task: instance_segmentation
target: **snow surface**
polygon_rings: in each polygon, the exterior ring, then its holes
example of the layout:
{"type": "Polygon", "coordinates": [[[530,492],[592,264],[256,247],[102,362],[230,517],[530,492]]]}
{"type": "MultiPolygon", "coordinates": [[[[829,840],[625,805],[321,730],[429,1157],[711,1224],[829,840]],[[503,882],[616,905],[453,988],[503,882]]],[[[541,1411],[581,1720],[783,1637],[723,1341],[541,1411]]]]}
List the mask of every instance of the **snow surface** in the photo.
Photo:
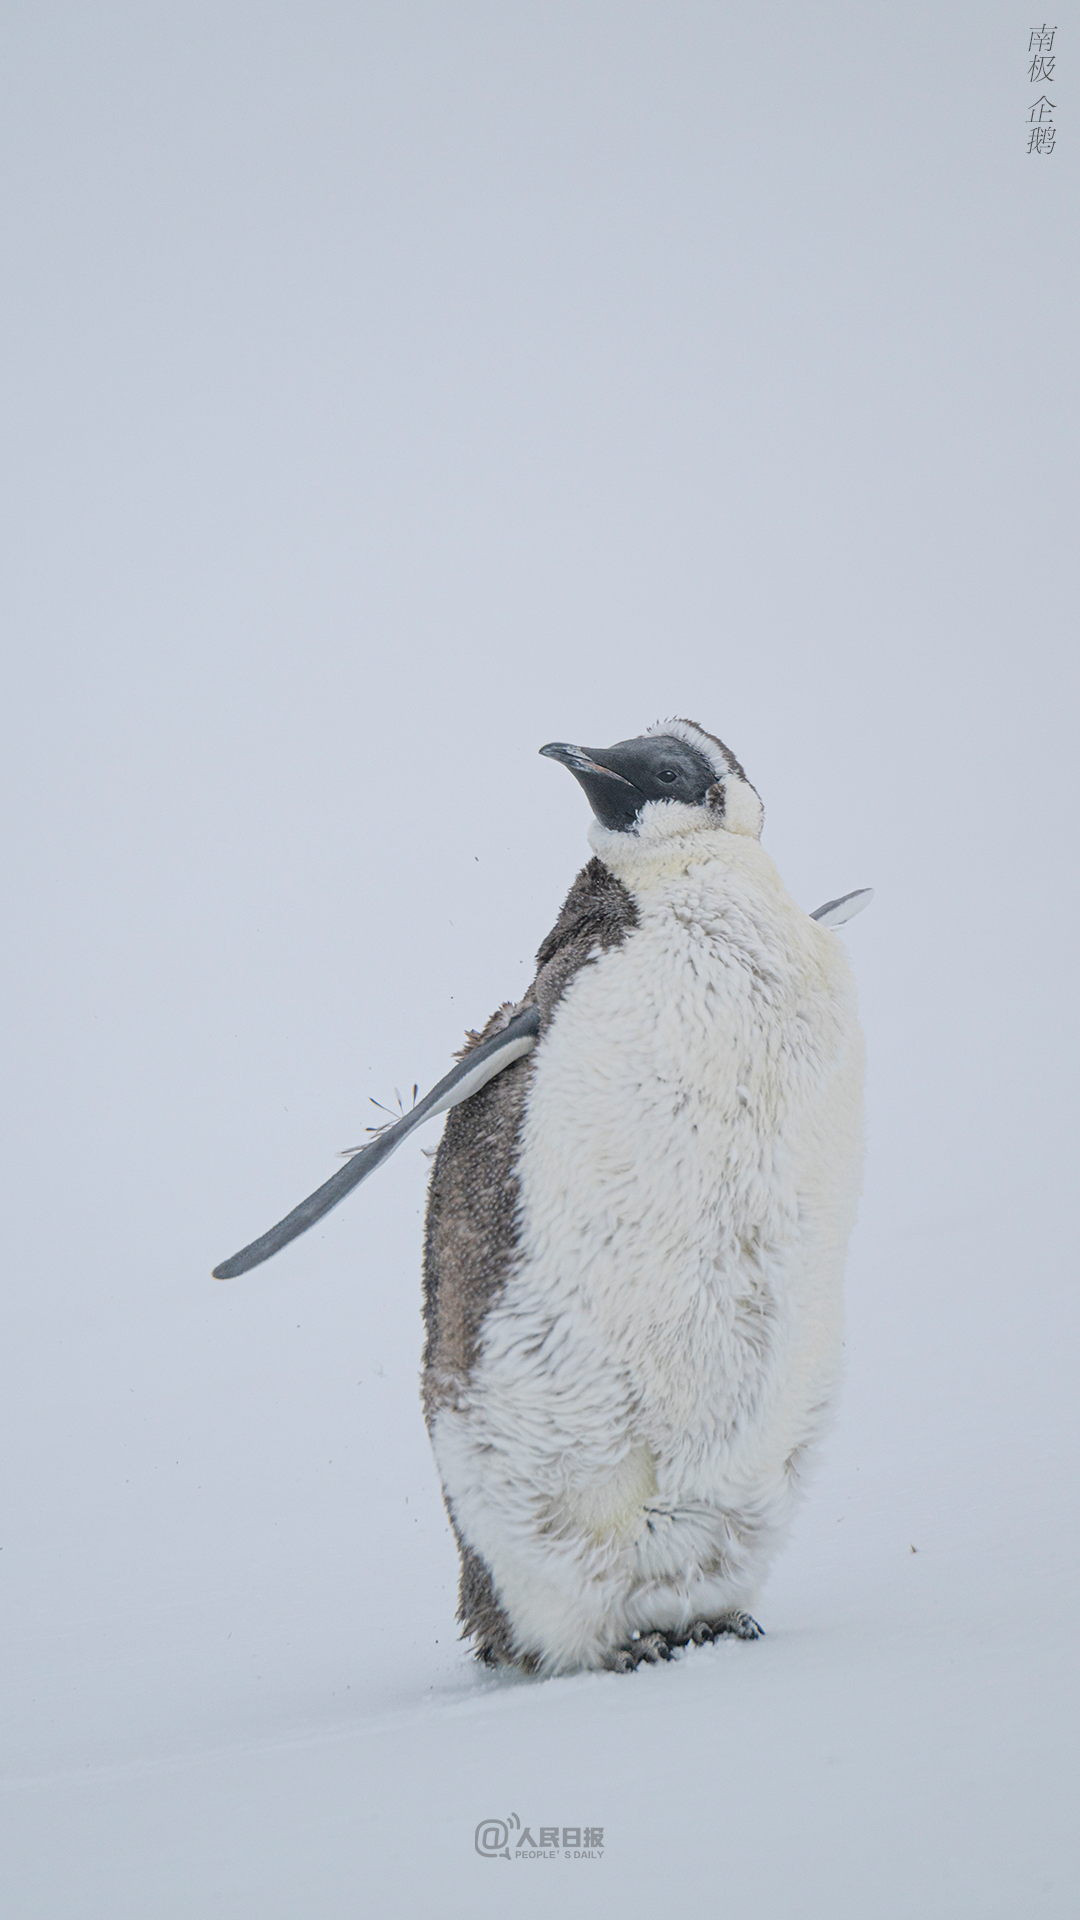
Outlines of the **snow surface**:
{"type": "Polygon", "coordinates": [[[1075,1544],[1060,1527],[1075,1430],[1076,1289],[1045,1278],[1038,1299],[1017,1297],[1026,1249],[967,1225],[861,1239],[853,1270],[851,1376],[842,1425],[797,1535],[770,1588],[764,1642],[692,1651],[665,1669],[530,1684],[475,1672],[451,1640],[452,1558],[414,1413],[411,1353],[398,1342],[360,1397],[367,1417],[346,1419],[347,1369],[332,1364],[329,1302],[321,1314],[326,1445],[342,1447],[332,1468],[318,1456],[317,1419],[283,1420],[278,1446],[257,1422],[264,1480],[249,1437],[228,1450],[222,1386],[200,1440],[183,1433],[184,1460],[158,1528],[137,1540],[102,1513],[26,1558],[25,1699],[16,1708],[26,1777],[7,1795],[7,1911],[19,1915],[351,1915],[361,1912],[643,1912],[699,1896],[714,1910],[755,1916],[1075,1913],[1075,1544]],[[473,1849],[478,1822],[516,1813],[523,1825],[603,1826],[601,1860],[483,1860],[473,1849]],[[85,1590],[93,1527],[105,1525],[119,1562],[85,1590]],[[200,1493],[218,1507],[216,1529],[200,1512],[200,1493]],[[256,1482],[262,1487],[263,1526],[250,1513],[256,1482]]]}
{"type": "Polygon", "coordinates": [[[1075,135],[1047,163],[1023,155],[1025,21],[1001,4],[898,10],[590,6],[146,7],[14,8],[0,110],[6,258],[19,294],[6,361],[10,632],[5,718],[7,1103],[0,1567],[5,1662],[0,1910],[14,1920],[331,1920],[363,1914],[719,1913],[754,1920],[1008,1920],[1077,1914],[1077,1537],[1075,524],[1075,135]],[[766,800],[765,842],[806,907],[873,884],[873,907],[849,928],[870,1056],[866,1193],[850,1259],[848,1379],[838,1429],[763,1604],[764,1641],[694,1650],[662,1669],[534,1682],[476,1671],[454,1638],[455,1562],[419,1410],[418,1242],[431,1127],[314,1230],[256,1274],[220,1286],[209,1271],[323,1180],[381,1102],[442,1075],[465,1029],[519,990],[586,847],[581,793],[535,750],[551,737],[610,743],[674,709],[722,733],[766,800]],[[601,1860],[480,1858],[479,1822],[604,1829],[601,1860]]]}

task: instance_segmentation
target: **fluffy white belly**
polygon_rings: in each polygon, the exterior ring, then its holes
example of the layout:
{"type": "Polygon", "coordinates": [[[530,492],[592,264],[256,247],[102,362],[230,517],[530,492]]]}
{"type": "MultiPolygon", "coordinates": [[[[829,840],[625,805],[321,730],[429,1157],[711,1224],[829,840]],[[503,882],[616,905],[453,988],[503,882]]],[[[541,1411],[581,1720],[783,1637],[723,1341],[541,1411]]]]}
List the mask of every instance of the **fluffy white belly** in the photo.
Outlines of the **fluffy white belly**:
{"type": "Polygon", "coordinates": [[[480,1360],[464,1403],[442,1419],[435,1446],[462,1520],[506,1592],[521,1584],[525,1611],[534,1611],[538,1563],[525,1538],[562,1541],[571,1557],[591,1554],[595,1579],[637,1585],[719,1565],[734,1526],[772,1538],[787,1515],[798,1454],[819,1436],[838,1383],[842,1265],[858,1187],[862,1050],[847,960],[837,936],[821,932],[785,894],[757,843],[736,846],[731,859],[665,879],[638,893],[639,926],[626,942],[579,971],[539,1048],[520,1142],[520,1258],[501,1301],[488,1316],[480,1360]]]}

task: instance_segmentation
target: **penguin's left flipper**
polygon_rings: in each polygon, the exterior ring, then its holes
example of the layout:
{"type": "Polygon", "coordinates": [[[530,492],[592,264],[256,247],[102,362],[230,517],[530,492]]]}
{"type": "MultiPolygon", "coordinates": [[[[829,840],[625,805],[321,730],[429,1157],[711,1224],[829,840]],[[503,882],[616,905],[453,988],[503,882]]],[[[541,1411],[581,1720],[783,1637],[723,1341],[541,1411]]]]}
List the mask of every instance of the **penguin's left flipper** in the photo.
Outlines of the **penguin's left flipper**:
{"type": "Polygon", "coordinates": [[[379,1132],[370,1143],[354,1153],[346,1164],[271,1229],[213,1270],[213,1278],[230,1280],[262,1263],[322,1218],[384,1161],[419,1124],[467,1100],[507,1067],[531,1051],[536,1045],[541,1017],[539,1008],[531,1005],[512,1017],[505,1027],[469,1051],[437,1085],[402,1118],[379,1132]]]}
{"type": "Polygon", "coordinates": [[[869,905],[874,895],[874,888],[864,888],[847,894],[824,904],[809,915],[823,928],[831,929],[841,926],[861,912],[869,905]]]}

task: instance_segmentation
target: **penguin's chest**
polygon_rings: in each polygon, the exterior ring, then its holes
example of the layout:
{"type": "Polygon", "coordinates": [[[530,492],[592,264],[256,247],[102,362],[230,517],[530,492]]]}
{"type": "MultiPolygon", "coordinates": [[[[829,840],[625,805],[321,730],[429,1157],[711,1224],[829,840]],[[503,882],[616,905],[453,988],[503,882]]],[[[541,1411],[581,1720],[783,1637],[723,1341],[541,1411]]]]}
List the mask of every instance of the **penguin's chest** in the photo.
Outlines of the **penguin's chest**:
{"type": "Polygon", "coordinates": [[[521,1261],[503,1308],[549,1330],[555,1394],[589,1414],[588,1426],[632,1435],[661,1460],[694,1449],[714,1452],[759,1422],[789,1364],[807,1308],[808,1272],[801,1221],[807,1141],[817,1088],[834,1041],[813,963],[791,942],[690,883],[643,907],[639,927],[624,945],[583,968],[565,995],[538,1052],[517,1161],[521,1200],[521,1261]]]}

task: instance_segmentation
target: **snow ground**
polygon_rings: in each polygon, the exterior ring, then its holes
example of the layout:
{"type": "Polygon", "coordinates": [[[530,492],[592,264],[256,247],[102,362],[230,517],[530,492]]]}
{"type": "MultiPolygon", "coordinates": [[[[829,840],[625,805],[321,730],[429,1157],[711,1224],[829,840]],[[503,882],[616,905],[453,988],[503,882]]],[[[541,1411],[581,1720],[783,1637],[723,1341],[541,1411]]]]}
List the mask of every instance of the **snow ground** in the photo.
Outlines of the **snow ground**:
{"type": "Polygon", "coordinates": [[[6,1920],[335,1920],[356,1915],[699,1911],[746,1920],[1073,1920],[1080,1907],[1077,1838],[1076,816],[1076,108],[1049,160],[1024,157],[1026,22],[1001,0],[890,8],[589,0],[382,4],[30,0],[7,10],[0,78],[0,213],[11,298],[0,376],[5,425],[4,892],[4,1282],[0,1350],[0,1907],[6,1920]],[[764,795],[768,848],[805,907],[871,883],[876,901],[849,929],[870,1057],[866,1189],[849,1269],[848,1383],[838,1425],[763,1602],[764,1642],[694,1651],[662,1670],[528,1683],[475,1672],[453,1636],[456,1565],[418,1406],[419,1244],[426,1162],[412,1142],[326,1222],[253,1276],[219,1287],[209,1270],[323,1180],[379,1100],[441,1076],[464,1030],[518,990],[585,851],[582,795],[536,748],[551,738],[608,743],[675,709],[722,733],[764,795]],[[530,1829],[603,1827],[601,1860],[480,1858],[477,1825],[514,1816],[530,1829]]]}
{"type": "MultiPolygon", "coordinates": [[[[452,1558],[427,1472],[419,1560],[401,1523],[417,1490],[412,1454],[378,1459],[382,1495],[399,1524],[373,1528],[357,1574],[355,1656],[337,1654],[337,1688],[267,1705],[223,1670],[211,1619],[243,1619],[243,1606],[208,1608],[201,1643],[192,1646],[186,1595],[171,1610],[159,1591],[150,1647],[129,1651],[103,1603],[75,1655],[39,1648],[35,1679],[55,1728],[31,1774],[4,1792],[6,1911],[24,1920],[215,1915],[232,1920],[439,1911],[457,1914],[647,1912],[678,1899],[764,1920],[791,1916],[1073,1916],[1079,1889],[1075,1816],[1077,1554],[1066,1525],[1075,1488],[1077,1289],[1045,1249],[1037,1293],[1016,1294],[1015,1275],[1032,1250],[971,1222],[887,1241],[861,1233],[853,1264],[849,1383],[842,1420],[791,1545],[768,1588],[764,1642],[691,1651],[664,1669],[533,1683],[483,1675],[448,1642],[452,1558]],[[601,1859],[481,1859],[473,1842],[479,1821],[516,1815],[525,1828],[603,1826],[601,1859]],[[102,1729],[126,1699],[134,1720],[101,1761],[102,1729]],[[88,1685],[101,1692],[87,1710],[76,1695],[88,1685]]],[[[294,1662],[266,1619],[247,1623],[270,1695],[294,1662]]]]}

